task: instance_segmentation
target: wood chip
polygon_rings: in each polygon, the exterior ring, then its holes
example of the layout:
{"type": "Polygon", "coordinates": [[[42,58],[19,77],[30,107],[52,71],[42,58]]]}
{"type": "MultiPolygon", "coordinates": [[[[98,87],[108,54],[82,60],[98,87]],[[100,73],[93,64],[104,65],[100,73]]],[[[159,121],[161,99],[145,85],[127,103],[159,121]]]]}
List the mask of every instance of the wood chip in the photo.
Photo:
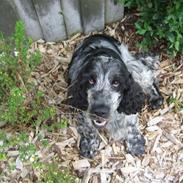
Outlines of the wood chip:
{"type": "Polygon", "coordinates": [[[137,171],[143,171],[143,169],[140,169],[136,167],[128,166],[129,167],[124,167],[120,169],[123,174],[127,174],[137,171]]]}
{"type": "Polygon", "coordinates": [[[17,157],[16,162],[16,169],[21,170],[22,172],[23,168],[23,164],[19,157],[17,157]]]}
{"type": "Polygon", "coordinates": [[[172,142],[182,148],[183,148],[183,143],[178,140],[175,136],[171,134],[166,132],[167,131],[163,131],[163,135],[172,142]]]}
{"type": "Polygon", "coordinates": [[[173,103],[171,104],[170,105],[170,106],[165,108],[162,110],[160,110],[160,114],[163,115],[165,114],[175,107],[175,104],[173,103]]]}
{"type": "Polygon", "coordinates": [[[163,122],[161,121],[165,118],[163,116],[160,116],[153,118],[150,120],[149,121],[147,124],[149,126],[157,125],[158,123],[163,122]]]}
{"type": "Polygon", "coordinates": [[[125,157],[126,157],[126,161],[129,163],[135,164],[135,158],[130,154],[126,154],[125,157]]]}
{"type": "Polygon", "coordinates": [[[160,129],[158,126],[154,125],[152,126],[150,126],[145,129],[150,132],[161,130],[160,129]]]}
{"type": "Polygon", "coordinates": [[[88,169],[90,166],[90,164],[88,160],[86,159],[81,159],[83,160],[79,160],[72,163],[74,170],[78,170],[82,171],[88,169]]]}
{"type": "Polygon", "coordinates": [[[54,144],[59,148],[62,149],[66,146],[70,146],[76,142],[77,141],[73,138],[69,138],[71,139],[68,139],[62,142],[58,142],[54,144]]]}
{"type": "Polygon", "coordinates": [[[157,148],[157,147],[159,143],[160,137],[161,139],[162,134],[159,134],[156,138],[154,144],[152,148],[151,153],[154,153],[157,148]]]}
{"type": "Polygon", "coordinates": [[[7,154],[8,157],[15,157],[19,155],[19,151],[8,151],[7,154]]]}

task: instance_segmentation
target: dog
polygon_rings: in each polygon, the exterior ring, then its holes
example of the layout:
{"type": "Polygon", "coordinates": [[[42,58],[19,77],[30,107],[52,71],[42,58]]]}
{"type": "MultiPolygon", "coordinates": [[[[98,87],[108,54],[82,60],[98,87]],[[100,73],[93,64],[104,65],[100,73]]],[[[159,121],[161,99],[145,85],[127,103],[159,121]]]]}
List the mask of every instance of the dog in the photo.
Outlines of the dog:
{"type": "Polygon", "coordinates": [[[68,103],[74,107],[82,110],[83,112],[79,114],[77,128],[81,138],[79,146],[81,155],[88,158],[93,158],[97,153],[101,141],[98,133],[98,129],[105,128],[113,139],[118,140],[125,141],[127,151],[133,155],[142,155],[145,151],[145,139],[140,133],[138,127],[138,112],[140,112],[144,105],[146,100],[147,99],[151,108],[155,109],[161,106],[163,102],[163,98],[157,86],[158,82],[156,78],[156,73],[159,64],[159,60],[157,56],[149,55],[133,55],[128,51],[127,47],[119,42],[115,38],[105,35],[94,35],[87,38],[75,49],[68,70],[68,103]]]}

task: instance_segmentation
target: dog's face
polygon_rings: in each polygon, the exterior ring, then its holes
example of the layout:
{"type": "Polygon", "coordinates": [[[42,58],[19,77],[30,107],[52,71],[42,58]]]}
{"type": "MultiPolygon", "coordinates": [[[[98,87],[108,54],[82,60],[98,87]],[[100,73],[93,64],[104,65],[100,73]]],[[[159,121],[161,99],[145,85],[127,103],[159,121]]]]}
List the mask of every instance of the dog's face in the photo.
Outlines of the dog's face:
{"type": "Polygon", "coordinates": [[[113,114],[117,111],[119,113],[123,112],[127,114],[133,114],[138,112],[142,108],[145,98],[141,88],[133,79],[131,76],[122,60],[107,56],[98,56],[89,60],[78,70],[78,74],[77,78],[71,85],[69,89],[69,95],[72,95],[71,101],[71,105],[86,111],[93,123],[97,127],[102,127],[106,125],[109,120],[113,118],[113,114]]]}
{"type": "Polygon", "coordinates": [[[122,68],[121,61],[117,61],[110,58],[107,58],[103,56],[101,56],[94,62],[90,62],[86,65],[83,77],[86,79],[87,91],[87,96],[88,106],[87,111],[95,126],[100,127],[102,127],[106,125],[107,121],[111,118],[113,114],[118,108],[121,101],[123,97],[123,91],[125,90],[125,86],[126,72],[124,72],[124,68],[122,68]]]}

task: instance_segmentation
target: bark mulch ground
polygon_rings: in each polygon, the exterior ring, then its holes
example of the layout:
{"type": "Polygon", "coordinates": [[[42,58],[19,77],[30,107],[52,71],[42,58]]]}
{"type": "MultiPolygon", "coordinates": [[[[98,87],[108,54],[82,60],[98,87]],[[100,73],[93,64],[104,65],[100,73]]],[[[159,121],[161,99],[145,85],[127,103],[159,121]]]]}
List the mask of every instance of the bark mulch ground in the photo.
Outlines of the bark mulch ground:
{"type": "MultiPolygon", "coordinates": [[[[96,183],[100,182],[105,183],[109,182],[114,183],[127,183],[131,182],[138,183],[177,183],[183,181],[183,55],[179,55],[179,60],[171,59],[163,52],[160,53],[160,71],[159,75],[160,85],[160,89],[165,99],[163,106],[158,110],[150,110],[146,105],[140,115],[140,128],[146,139],[146,153],[140,157],[136,157],[126,153],[123,144],[111,141],[101,133],[102,142],[100,151],[94,159],[87,159],[80,156],[78,150],[78,145],[79,137],[73,120],[74,116],[63,103],[67,92],[67,84],[65,80],[65,75],[69,61],[76,45],[78,45],[86,36],[78,34],[70,39],[59,43],[52,43],[39,40],[32,45],[32,51],[38,48],[44,56],[42,63],[32,75],[31,80],[39,86],[39,89],[45,91],[49,103],[57,106],[59,118],[67,118],[70,124],[68,128],[62,128],[53,132],[47,130],[39,129],[35,130],[30,128],[28,141],[34,143],[38,149],[37,154],[39,161],[49,163],[56,162],[60,169],[65,168],[69,170],[77,177],[76,182],[89,183],[96,183]],[[45,148],[40,143],[38,138],[40,134],[48,141],[49,145],[45,148]]],[[[29,164],[25,164],[19,161],[17,152],[12,153],[13,149],[8,149],[9,157],[9,161],[16,160],[16,169],[13,171],[6,170],[8,163],[4,161],[0,163],[1,172],[5,172],[6,177],[0,179],[5,182],[36,182],[43,173],[40,168],[30,168],[29,164]]],[[[136,45],[137,41],[141,38],[134,33],[134,23],[130,16],[126,16],[122,21],[105,27],[104,33],[113,36],[122,42],[127,44],[132,53],[139,52],[136,45]]],[[[9,127],[4,129],[10,135],[12,129],[9,127]]],[[[22,127],[19,127],[19,130],[26,130],[22,127]]],[[[45,179],[43,182],[47,182],[45,179]]]]}

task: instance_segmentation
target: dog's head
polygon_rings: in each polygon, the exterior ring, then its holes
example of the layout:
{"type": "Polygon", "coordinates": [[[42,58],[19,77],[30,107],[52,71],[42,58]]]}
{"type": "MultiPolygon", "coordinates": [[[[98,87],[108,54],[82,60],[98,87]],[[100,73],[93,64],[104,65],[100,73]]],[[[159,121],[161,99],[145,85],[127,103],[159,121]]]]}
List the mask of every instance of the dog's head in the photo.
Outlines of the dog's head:
{"type": "Polygon", "coordinates": [[[125,65],[121,59],[116,58],[104,55],[98,55],[93,57],[89,57],[85,63],[78,70],[76,79],[72,82],[69,88],[69,94],[71,97],[70,104],[76,107],[87,111],[96,127],[103,127],[112,117],[114,112],[118,111],[119,113],[123,112],[127,114],[132,114],[136,113],[140,111],[144,103],[145,98],[143,92],[141,88],[133,79],[131,75],[128,71],[125,65]]]}

